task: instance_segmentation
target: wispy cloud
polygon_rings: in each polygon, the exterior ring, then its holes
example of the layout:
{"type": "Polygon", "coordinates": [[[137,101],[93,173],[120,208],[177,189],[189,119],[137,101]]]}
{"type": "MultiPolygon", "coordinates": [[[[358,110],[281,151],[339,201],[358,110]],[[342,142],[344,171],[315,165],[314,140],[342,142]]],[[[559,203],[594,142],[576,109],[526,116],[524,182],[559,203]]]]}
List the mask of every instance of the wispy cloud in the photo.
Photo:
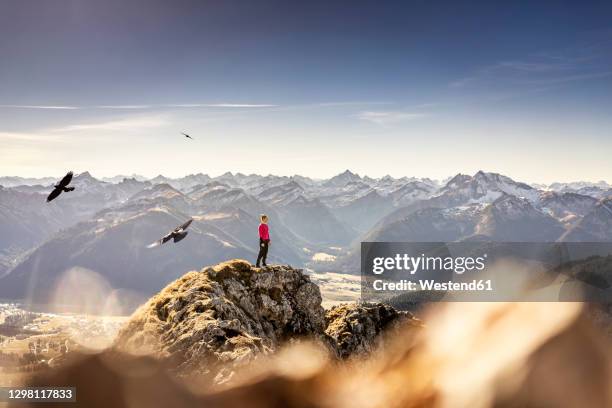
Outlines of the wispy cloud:
{"type": "Polygon", "coordinates": [[[86,109],[91,110],[100,109],[123,110],[153,109],[174,108],[240,108],[244,109],[253,108],[274,108],[280,106],[275,104],[235,103],[187,103],[183,104],[128,104],[106,105],[84,106],[66,106],[44,105],[26,105],[8,104],[0,105],[0,108],[19,109],[44,109],[67,110],[86,109]]]}
{"type": "Polygon", "coordinates": [[[550,73],[575,69],[575,64],[568,62],[560,62],[556,61],[552,62],[532,61],[503,61],[487,69],[492,70],[504,70],[502,69],[512,70],[517,72],[536,73],[550,73]]]}
{"type": "Polygon", "coordinates": [[[46,141],[49,142],[60,142],[66,140],[64,136],[59,135],[55,134],[43,133],[31,133],[9,132],[0,132],[0,138],[6,142],[15,143],[38,143],[46,141]]]}
{"type": "Polygon", "coordinates": [[[472,77],[466,77],[455,80],[449,83],[449,87],[454,88],[462,88],[476,81],[478,79],[474,76],[470,76],[472,77]]]}
{"type": "Polygon", "coordinates": [[[373,101],[338,101],[336,102],[322,102],[311,105],[307,105],[305,106],[328,107],[353,106],[360,106],[383,105],[387,105],[392,104],[391,102],[373,101]]]}
{"type": "Polygon", "coordinates": [[[91,123],[77,124],[67,126],[55,129],[52,131],[59,132],[67,132],[88,130],[89,131],[96,131],[98,130],[113,131],[138,130],[143,129],[158,128],[166,125],[170,123],[165,117],[159,116],[153,116],[149,117],[140,117],[128,118],[91,123]]]}
{"type": "Polygon", "coordinates": [[[596,79],[604,78],[612,76],[612,70],[608,71],[587,73],[583,74],[569,75],[558,77],[546,78],[542,78],[534,80],[527,80],[521,82],[527,84],[545,85],[548,84],[561,84],[579,81],[589,80],[596,79]]]}
{"type": "Polygon", "coordinates": [[[522,59],[501,61],[481,68],[466,77],[457,79],[448,85],[452,88],[478,90],[499,100],[499,95],[512,95],[513,97],[551,90],[557,87],[576,82],[595,80],[612,76],[611,62],[612,47],[609,43],[605,48],[607,52],[602,52],[602,45],[600,44],[596,47],[586,45],[553,52],[542,52],[530,55],[522,59]]]}
{"type": "Polygon", "coordinates": [[[288,105],[284,105],[265,103],[185,103],[163,104],[121,104],[99,105],[67,106],[39,105],[0,105],[0,108],[23,109],[46,109],[71,110],[155,110],[171,108],[172,109],[180,108],[191,109],[203,108],[220,109],[235,109],[240,110],[269,108],[280,109],[305,109],[316,108],[339,107],[362,106],[390,105],[394,102],[374,101],[333,101],[329,102],[322,102],[288,105]]]}
{"type": "Polygon", "coordinates": [[[428,114],[420,112],[389,111],[363,111],[356,115],[357,119],[368,121],[383,126],[395,124],[402,122],[420,119],[428,116],[428,114]]]}
{"type": "Polygon", "coordinates": [[[217,103],[209,104],[195,103],[190,104],[173,104],[163,105],[164,107],[183,108],[263,108],[276,107],[279,105],[271,104],[255,104],[233,103],[217,103]]]}
{"type": "Polygon", "coordinates": [[[97,106],[94,108],[105,109],[146,109],[154,107],[151,105],[99,105],[101,106],[97,106]]]}
{"type": "Polygon", "coordinates": [[[278,105],[267,110],[271,112],[299,111],[303,110],[338,109],[356,107],[361,107],[364,109],[369,106],[392,105],[394,102],[376,101],[352,101],[328,101],[294,104],[278,105]]]}
{"type": "Polygon", "coordinates": [[[74,110],[79,109],[79,107],[73,106],[48,105],[0,105],[0,108],[21,109],[40,109],[63,110],[74,110]]]}

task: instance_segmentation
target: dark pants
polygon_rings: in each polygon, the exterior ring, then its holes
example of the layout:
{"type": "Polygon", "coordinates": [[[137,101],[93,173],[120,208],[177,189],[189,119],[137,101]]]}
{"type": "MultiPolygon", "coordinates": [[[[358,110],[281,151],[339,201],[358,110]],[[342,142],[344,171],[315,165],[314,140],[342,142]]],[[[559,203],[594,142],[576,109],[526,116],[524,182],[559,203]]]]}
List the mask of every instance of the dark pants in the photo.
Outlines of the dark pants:
{"type": "Polygon", "coordinates": [[[268,251],[269,240],[266,240],[260,239],[260,247],[258,256],[256,264],[256,266],[260,266],[260,261],[264,261],[263,262],[264,267],[266,264],[266,259],[268,251]]]}

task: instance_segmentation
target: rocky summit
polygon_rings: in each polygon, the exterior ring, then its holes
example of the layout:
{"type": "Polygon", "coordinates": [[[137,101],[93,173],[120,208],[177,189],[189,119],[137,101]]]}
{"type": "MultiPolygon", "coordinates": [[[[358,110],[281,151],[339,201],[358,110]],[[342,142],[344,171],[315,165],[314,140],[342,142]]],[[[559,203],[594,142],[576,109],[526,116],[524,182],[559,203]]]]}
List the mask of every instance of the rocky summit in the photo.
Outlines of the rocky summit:
{"type": "Polygon", "coordinates": [[[379,333],[385,328],[402,320],[419,322],[410,315],[382,305],[344,305],[325,312],[321,305],[322,299],[319,289],[302,270],[278,265],[260,269],[243,260],[233,260],[186,274],[170,284],[136,311],[118,335],[115,346],[118,350],[141,354],[149,354],[169,363],[179,374],[196,373],[212,379],[218,383],[228,381],[237,366],[247,364],[259,356],[268,354],[278,349],[283,343],[304,337],[325,344],[334,356],[345,358],[352,353],[364,353],[371,350],[379,333]]]}

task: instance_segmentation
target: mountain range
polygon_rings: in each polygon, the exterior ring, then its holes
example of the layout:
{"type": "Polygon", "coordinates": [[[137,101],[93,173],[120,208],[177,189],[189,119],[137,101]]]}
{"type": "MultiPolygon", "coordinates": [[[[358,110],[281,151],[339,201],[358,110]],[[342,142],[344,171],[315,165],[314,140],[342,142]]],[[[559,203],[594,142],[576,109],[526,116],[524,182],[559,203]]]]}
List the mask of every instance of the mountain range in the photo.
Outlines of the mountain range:
{"type": "Polygon", "coordinates": [[[270,262],[357,273],[358,245],[360,241],[447,241],[476,240],[545,242],[556,241],[612,241],[612,187],[606,183],[556,183],[546,186],[522,183],[500,174],[480,171],[473,175],[458,174],[444,182],[424,178],[394,177],[369,178],[347,170],[329,179],[319,180],[301,176],[248,175],[229,172],[215,178],[201,173],[178,178],[170,178],[160,175],[150,179],[135,175],[99,179],[86,172],[74,176],[76,190],[50,203],[44,201],[55,180],[50,178],[34,179],[0,176],[0,298],[29,299],[39,303],[48,301],[63,275],[74,267],[85,268],[101,275],[113,287],[151,294],[186,271],[233,258],[255,259],[258,246],[257,228],[259,214],[269,214],[271,235],[270,262]],[[151,249],[145,247],[190,217],[194,219],[187,240],[151,249]]]}

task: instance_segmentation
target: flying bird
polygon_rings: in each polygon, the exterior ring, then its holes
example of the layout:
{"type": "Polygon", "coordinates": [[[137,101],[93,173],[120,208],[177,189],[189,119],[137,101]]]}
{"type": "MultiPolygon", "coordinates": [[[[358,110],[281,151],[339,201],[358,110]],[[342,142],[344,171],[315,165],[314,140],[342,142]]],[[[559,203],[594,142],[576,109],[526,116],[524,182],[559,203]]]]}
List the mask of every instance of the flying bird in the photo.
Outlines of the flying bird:
{"type": "Polygon", "coordinates": [[[186,230],[189,226],[192,223],[193,219],[189,219],[188,221],[177,227],[159,240],[154,242],[146,247],[152,248],[163,244],[167,242],[172,239],[176,243],[180,241],[186,237],[188,233],[186,230]]]}
{"type": "Polygon", "coordinates": [[[69,192],[73,191],[76,187],[68,187],[73,177],[73,172],[71,171],[65,175],[59,183],[54,186],[54,190],[51,192],[47,198],[47,202],[51,201],[58,197],[62,192],[69,192]]]}
{"type": "Polygon", "coordinates": [[[185,136],[187,138],[194,140],[191,136],[185,133],[181,132],[181,134],[185,136]]]}

